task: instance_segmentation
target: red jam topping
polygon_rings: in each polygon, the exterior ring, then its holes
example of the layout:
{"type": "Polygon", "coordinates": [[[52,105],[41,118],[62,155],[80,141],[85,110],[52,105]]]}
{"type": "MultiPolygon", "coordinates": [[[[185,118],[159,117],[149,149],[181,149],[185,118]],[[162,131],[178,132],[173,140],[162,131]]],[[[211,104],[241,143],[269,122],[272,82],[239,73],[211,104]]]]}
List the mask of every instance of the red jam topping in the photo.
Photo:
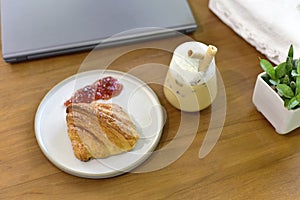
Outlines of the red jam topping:
{"type": "Polygon", "coordinates": [[[72,97],[64,103],[65,107],[72,103],[90,103],[97,100],[101,99],[102,100],[107,100],[115,96],[119,95],[122,90],[123,86],[118,80],[110,76],[103,78],[95,82],[91,85],[88,85],[76,91],[72,97]]]}

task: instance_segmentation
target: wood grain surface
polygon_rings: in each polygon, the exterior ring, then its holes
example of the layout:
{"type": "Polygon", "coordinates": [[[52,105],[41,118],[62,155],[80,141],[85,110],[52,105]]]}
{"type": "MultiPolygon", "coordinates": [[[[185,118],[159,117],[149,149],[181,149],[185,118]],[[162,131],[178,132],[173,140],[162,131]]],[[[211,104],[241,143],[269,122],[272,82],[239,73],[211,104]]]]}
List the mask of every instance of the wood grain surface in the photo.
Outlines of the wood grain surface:
{"type": "MultiPolygon", "coordinates": [[[[138,66],[150,63],[157,63],[168,67],[173,52],[155,48],[159,43],[172,47],[180,43],[180,39],[170,38],[153,41],[147,41],[143,45],[148,48],[140,49],[135,49],[137,44],[127,45],[99,50],[94,54],[84,52],[13,64],[9,64],[0,59],[0,114],[1,118],[0,135],[0,199],[159,199],[300,199],[300,128],[287,135],[278,135],[265,118],[257,111],[252,102],[252,97],[256,76],[262,71],[259,65],[258,57],[265,57],[236,34],[216,17],[208,8],[208,0],[190,0],[189,2],[199,27],[196,32],[187,36],[192,40],[214,45],[219,48],[216,57],[216,63],[224,83],[226,94],[226,116],[224,126],[220,138],[210,153],[200,160],[198,154],[209,126],[211,117],[211,107],[200,112],[200,121],[197,133],[182,155],[172,163],[160,169],[144,173],[128,173],[114,178],[94,180],[81,178],[70,175],[55,167],[44,155],[40,149],[35,136],[34,125],[35,114],[40,102],[50,89],[63,80],[85,69],[98,68],[108,61],[114,51],[126,52],[109,63],[109,69],[127,72],[138,66]]],[[[162,149],[172,142],[176,135],[183,114],[171,106],[163,95],[162,84],[149,84],[157,95],[168,116],[157,150],[162,149]]],[[[184,135],[178,139],[178,148],[183,148],[185,138],[190,140],[191,134],[188,127],[184,135]]],[[[141,167],[154,160],[151,156],[141,167]]],[[[146,74],[145,78],[152,77],[151,70],[146,74]]]]}

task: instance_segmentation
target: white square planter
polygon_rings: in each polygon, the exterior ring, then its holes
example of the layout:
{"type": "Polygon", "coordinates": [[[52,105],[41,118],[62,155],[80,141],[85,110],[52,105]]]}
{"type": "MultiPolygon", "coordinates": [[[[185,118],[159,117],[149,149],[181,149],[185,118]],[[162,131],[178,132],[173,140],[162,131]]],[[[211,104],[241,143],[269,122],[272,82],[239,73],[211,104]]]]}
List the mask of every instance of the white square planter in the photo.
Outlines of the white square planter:
{"type": "Polygon", "coordinates": [[[261,76],[265,74],[265,71],[257,76],[257,78],[255,86],[252,100],[258,111],[262,113],[268,121],[272,124],[278,134],[286,134],[300,126],[300,108],[293,110],[289,110],[284,107],[284,102],[278,94],[265,82],[261,76]]]}

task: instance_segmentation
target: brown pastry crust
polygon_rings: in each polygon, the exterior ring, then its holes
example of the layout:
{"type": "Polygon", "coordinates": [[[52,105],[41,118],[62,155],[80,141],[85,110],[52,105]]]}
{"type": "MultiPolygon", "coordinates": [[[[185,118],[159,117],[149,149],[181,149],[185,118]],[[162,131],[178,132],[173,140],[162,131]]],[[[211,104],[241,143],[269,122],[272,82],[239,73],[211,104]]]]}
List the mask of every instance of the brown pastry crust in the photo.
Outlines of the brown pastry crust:
{"type": "Polygon", "coordinates": [[[68,127],[68,134],[72,144],[74,155],[79,159],[83,161],[87,161],[92,158],[104,158],[113,155],[132,150],[139,138],[134,123],[123,109],[123,108],[116,104],[110,104],[94,102],[90,104],[83,103],[71,104],[66,109],[67,114],[66,119],[68,127]]]}

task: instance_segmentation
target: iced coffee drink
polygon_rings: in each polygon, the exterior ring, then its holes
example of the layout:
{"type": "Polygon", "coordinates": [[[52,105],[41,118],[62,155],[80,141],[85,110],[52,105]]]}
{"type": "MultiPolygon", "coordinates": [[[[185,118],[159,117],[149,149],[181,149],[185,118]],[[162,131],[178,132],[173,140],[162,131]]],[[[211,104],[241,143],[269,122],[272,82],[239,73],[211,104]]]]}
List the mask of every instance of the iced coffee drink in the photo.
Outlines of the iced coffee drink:
{"type": "Polygon", "coordinates": [[[214,57],[217,51],[216,47],[210,45],[208,46],[199,42],[187,42],[182,44],[175,49],[165,81],[164,86],[164,94],[168,101],[175,107],[183,111],[192,112],[199,111],[206,108],[211,105],[216,96],[217,92],[216,67],[214,57]]]}

